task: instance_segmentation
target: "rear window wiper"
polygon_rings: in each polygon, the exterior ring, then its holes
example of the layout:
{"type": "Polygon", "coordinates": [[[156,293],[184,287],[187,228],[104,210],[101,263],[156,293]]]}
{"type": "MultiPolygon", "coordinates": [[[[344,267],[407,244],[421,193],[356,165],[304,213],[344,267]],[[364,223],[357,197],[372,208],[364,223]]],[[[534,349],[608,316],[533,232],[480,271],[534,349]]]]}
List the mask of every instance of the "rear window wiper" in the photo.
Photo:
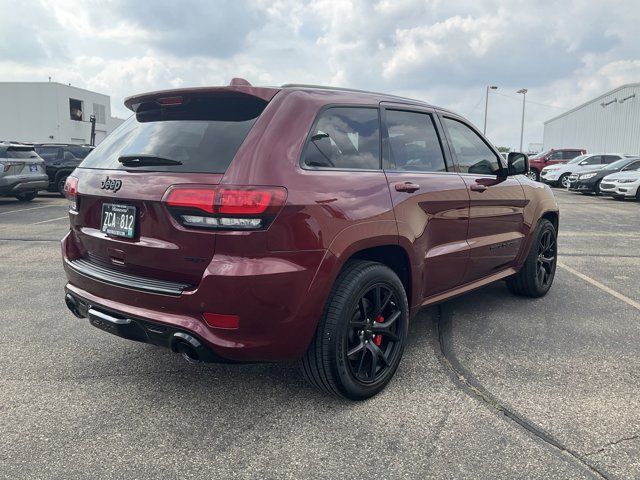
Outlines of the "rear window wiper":
{"type": "Polygon", "coordinates": [[[132,154],[128,155],[119,156],[118,161],[125,166],[129,167],[146,166],[163,166],[182,165],[181,161],[148,154],[132,154]]]}

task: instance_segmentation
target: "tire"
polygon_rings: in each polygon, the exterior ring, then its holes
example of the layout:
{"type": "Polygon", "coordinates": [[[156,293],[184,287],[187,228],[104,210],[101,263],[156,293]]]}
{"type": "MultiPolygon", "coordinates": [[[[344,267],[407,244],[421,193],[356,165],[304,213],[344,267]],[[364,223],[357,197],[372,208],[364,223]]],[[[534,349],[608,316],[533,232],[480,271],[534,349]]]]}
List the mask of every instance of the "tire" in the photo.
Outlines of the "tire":
{"type": "Polygon", "coordinates": [[[383,390],[393,376],[401,360],[406,340],[409,314],[407,297],[402,282],[391,269],[380,263],[358,260],[352,260],[347,263],[332,288],[314,337],[307,351],[301,360],[301,370],[306,380],[324,393],[352,400],[362,400],[373,396],[383,390]],[[379,315],[375,310],[382,310],[379,315]]]}
{"type": "Polygon", "coordinates": [[[635,194],[636,201],[639,201],[640,203],[640,188],[639,186],[636,192],[636,196],[635,194]]]}
{"type": "Polygon", "coordinates": [[[594,186],[594,192],[595,196],[600,196],[601,194],[600,189],[600,185],[601,181],[597,181],[595,185],[594,186]]]}
{"type": "Polygon", "coordinates": [[[509,289],[513,294],[535,298],[544,296],[551,287],[555,275],[557,260],[557,233],[553,224],[548,219],[541,219],[535,230],[533,241],[523,266],[519,272],[506,280],[509,289]],[[541,267],[546,273],[540,272],[541,267]]]}
{"type": "Polygon", "coordinates": [[[530,169],[530,171],[526,173],[526,176],[530,179],[539,182],[540,180],[540,176],[538,170],[534,168],[535,169],[530,169]]]}
{"type": "Polygon", "coordinates": [[[15,195],[16,199],[22,202],[29,202],[33,200],[37,196],[37,192],[23,192],[15,195]]]}
{"type": "Polygon", "coordinates": [[[556,186],[566,189],[568,186],[569,185],[568,178],[570,174],[563,174],[558,180],[556,184],[556,186]]]}
{"type": "Polygon", "coordinates": [[[64,197],[64,188],[66,180],[68,176],[69,175],[62,175],[58,180],[56,186],[57,184],[57,191],[60,195],[64,197]]]}

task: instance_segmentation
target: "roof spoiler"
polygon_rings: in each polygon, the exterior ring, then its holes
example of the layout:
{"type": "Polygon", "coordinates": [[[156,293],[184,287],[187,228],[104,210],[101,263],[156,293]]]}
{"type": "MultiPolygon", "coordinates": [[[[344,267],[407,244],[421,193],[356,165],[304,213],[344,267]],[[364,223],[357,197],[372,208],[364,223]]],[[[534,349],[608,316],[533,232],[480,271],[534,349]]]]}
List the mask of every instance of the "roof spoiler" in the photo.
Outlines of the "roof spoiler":
{"type": "Polygon", "coordinates": [[[245,79],[236,77],[232,79],[229,86],[207,87],[198,87],[164,90],[130,96],[125,99],[124,103],[126,107],[135,112],[141,104],[145,103],[154,102],[165,106],[181,104],[184,97],[215,95],[225,95],[225,93],[233,94],[241,96],[249,96],[256,97],[268,102],[282,89],[275,87],[254,87],[245,79]]]}

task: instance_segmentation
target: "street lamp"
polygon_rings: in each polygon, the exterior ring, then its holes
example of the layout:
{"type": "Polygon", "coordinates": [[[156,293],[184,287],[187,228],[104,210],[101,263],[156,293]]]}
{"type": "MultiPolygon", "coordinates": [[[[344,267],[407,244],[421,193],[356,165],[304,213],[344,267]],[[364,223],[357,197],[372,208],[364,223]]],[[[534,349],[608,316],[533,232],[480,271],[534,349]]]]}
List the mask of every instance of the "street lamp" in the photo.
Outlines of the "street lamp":
{"type": "Polygon", "coordinates": [[[499,87],[495,86],[486,86],[485,104],[484,121],[483,134],[486,135],[487,118],[488,102],[488,97],[489,89],[495,90],[499,87]]]}
{"type": "Polygon", "coordinates": [[[523,88],[519,90],[515,93],[522,94],[523,96],[522,116],[521,125],[520,147],[519,151],[522,152],[523,150],[523,138],[524,124],[525,112],[526,94],[529,90],[525,88],[523,88]]]}

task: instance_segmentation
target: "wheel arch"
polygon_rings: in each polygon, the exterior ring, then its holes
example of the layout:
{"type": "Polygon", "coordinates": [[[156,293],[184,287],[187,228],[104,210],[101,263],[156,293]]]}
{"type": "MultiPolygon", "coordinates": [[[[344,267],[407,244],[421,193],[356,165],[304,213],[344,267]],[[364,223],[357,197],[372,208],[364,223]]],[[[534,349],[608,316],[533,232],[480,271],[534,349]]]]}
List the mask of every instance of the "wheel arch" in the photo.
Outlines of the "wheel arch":
{"type": "Polygon", "coordinates": [[[55,183],[57,184],[58,181],[64,176],[68,176],[72,173],[74,169],[65,169],[63,168],[56,172],[55,177],[55,183]]]}
{"type": "Polygon", "coordinates": [[[411,264],[407,253],[404,248],[397,244],[388,244],[361,249],[355,252],[342,264],[341,271],[348,261],[356,259],[361,260],[366,260],[380,263],[390,268],[400,279],[405,289],[409,305],[412,305],[412,276],[411,264]]]}
{"type": "Polygon", "coordinates": [[[553,225],[556,231],[557,232],[558,232],[559,224],[559,213],[556,211],[547,211],[542,214],[540,218],[549,220],[553,225]]]}

